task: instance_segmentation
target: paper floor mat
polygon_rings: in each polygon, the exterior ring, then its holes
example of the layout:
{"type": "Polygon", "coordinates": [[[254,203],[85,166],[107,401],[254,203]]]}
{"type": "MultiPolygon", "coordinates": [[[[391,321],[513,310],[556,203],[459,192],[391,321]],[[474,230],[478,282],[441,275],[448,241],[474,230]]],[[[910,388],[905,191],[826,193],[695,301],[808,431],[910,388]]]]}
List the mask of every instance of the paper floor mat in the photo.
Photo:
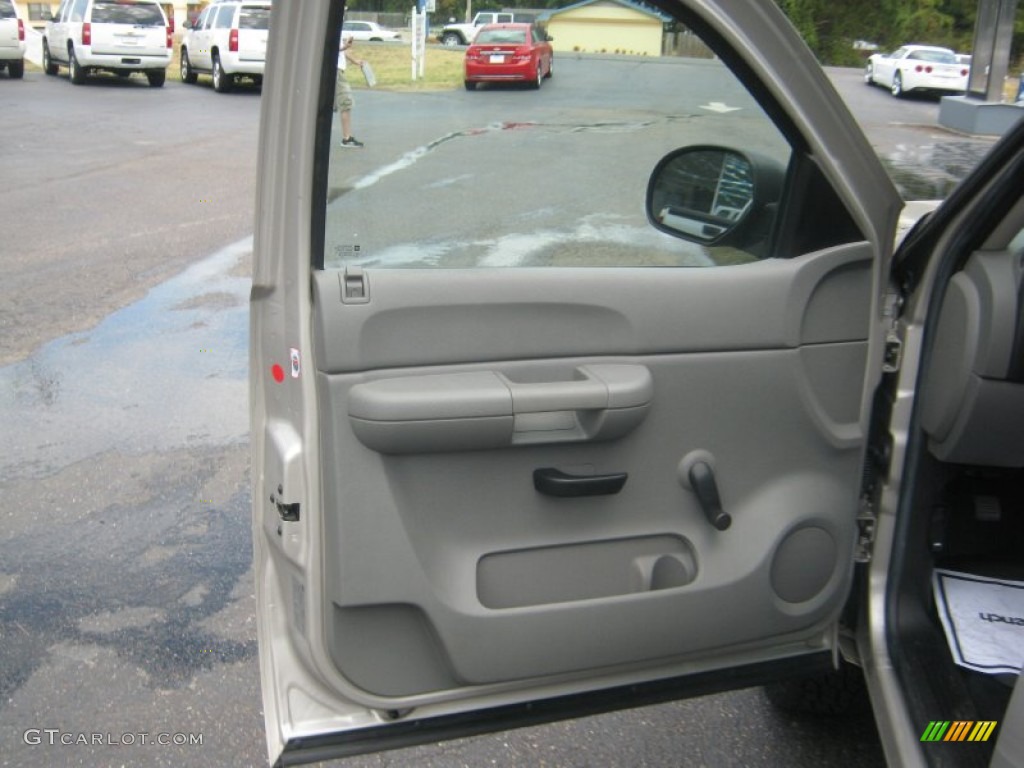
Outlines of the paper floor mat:
{"type": "Polygon", "coordinates": [[[937,607],[952,654],[957,664],[976,671],[991,674],[1019,674],[1024,660],[1024,582],[995,579],[936,568],[933,577],[933,589],[937,607]]]}

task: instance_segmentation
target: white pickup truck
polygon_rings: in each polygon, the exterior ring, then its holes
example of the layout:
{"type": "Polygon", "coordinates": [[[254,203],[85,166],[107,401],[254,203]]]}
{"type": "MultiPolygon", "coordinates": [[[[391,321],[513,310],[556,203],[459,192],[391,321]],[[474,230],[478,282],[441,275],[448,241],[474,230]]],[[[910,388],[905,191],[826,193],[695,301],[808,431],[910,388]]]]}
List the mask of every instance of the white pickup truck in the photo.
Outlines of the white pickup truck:
{"type": "Polygon", "coordinates": [[[512,23],[518,20],[512,12],[478,12],[470,23],[456,23],[445,25],[439,36],[442,43],[446,46],[451,47],[470,44],[478,32],[484,25],[500,23],[512,23]]]}

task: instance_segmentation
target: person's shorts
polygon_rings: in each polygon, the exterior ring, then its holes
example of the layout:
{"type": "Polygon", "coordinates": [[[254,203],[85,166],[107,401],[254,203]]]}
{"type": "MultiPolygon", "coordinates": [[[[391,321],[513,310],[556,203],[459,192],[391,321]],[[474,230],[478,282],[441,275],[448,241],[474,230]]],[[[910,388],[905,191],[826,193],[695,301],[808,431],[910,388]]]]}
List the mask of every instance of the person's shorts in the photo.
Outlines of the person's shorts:
{"type": "Polygon", "coordinates": [[[334,111],[348,111],[352,109],[353,103],[352,91],[343,71],[339,70],[337,75],[334,105],[334,111]]]}

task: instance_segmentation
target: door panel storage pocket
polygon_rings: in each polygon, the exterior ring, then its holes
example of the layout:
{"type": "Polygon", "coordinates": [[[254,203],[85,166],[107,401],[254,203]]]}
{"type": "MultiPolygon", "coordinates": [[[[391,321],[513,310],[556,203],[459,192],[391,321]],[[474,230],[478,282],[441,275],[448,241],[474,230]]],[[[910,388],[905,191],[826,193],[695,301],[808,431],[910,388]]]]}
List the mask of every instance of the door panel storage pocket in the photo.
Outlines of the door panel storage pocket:
{"type": "Polygon", "coordinates": [[[685,540],[672,534],[492,553],[484,556],[477,563],[477,592],[480,603],[491,610],[604,598],[681,587],[692,582],[698,572],[692,546],[685,540]]]}

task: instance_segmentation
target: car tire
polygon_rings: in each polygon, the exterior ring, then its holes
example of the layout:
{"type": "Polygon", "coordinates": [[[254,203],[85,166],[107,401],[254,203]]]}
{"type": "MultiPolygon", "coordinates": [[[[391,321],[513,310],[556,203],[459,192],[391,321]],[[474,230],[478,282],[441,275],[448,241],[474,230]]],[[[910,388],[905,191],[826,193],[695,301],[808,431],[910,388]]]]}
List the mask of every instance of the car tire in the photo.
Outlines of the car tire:
{"type": "Polygon", "coordinates": [[[530,85],[534,90],[540,90],[543,79],[543,68],[542,61],[538,59],[536,67],[535,80],[531,81],[530,85]]]}
{"type": "Polygon", "coordinates": [[[549,79],[553,77],[553,57],[550,57],[548,64],[548,70],[546,76],[549,79]]]}
{"type": "Polygon", "coordinates": [[[166,70],[155,70],[153,71],[147,71],[146,74],[150,87],[158,88],[164,86],[166,79],[166,70]]]}
{"type": "Polygon", "coordinates": [[[903,97],[904,93],[901,73],[897,70],[893,76],[892,84],[890,89],[892,96],[899,98],[903,97]]]}
{"type": "Polygon", "coordinates": [[[863,674],[859,667],[847,662],[841,662],[838,670],[832,670],[812,676],[789,679],[765,686],[766,697],[776,709],[791,715],[837,716],[866,709],[870,706],[863,674]]]}
{"type": "Polygon", "coordinates": [[[43,69],[46,75],[53,76],[58,74],[58,65],[53,61],[47,41],[44,39],[42,43],[42,51],[43,69]]]}
{"type": "Polygon", "coordinates": [[[188,54],[187,49],[183,47],[180,52],[180,78],[183,83],[190,84],[196,84],[199,75],[193,70],[188,54]]]}
{"type": "Polygon", "coordinates": [[[476,90],[477,83],[466,80],[464,83],[465,89],[468,91],[472,91],[476,90]]]}
{"type": "Polygon", "coordinates": [[[24,63],[23,59],[18,61],[14,61],[8,62],[7,67],[10,79],[22,79],[24,75],[24,63]]]}
{"type": "Polygon", "coordinates": [[[214,88],[217,93],[225,93],[231,90],[234,78],[223,71],[222,65],[218,55],[214,55],[212,65],[212,75],[214,88]]]}
{"type": "Polygon", "coordinates": [[[463,44],[460,36],[456,33],[450,33],[445,33],[442,37],[442,44],[447,47],[454,47],[463,44]]]}
{"type": "Polygon", "coordinates": [[[69,61],[68,65],[70,82],[75,85],[80,85],[86,83],[86,73],[79,63],[73,47],[69,47],[69,61]]]}
{"type": "Polygon", "coordinates": [[[875,82],[873,78],[873,65],[869,63],[866,65],[864,77],[865,83],[869,86],[875,85],[875,82]]]}

